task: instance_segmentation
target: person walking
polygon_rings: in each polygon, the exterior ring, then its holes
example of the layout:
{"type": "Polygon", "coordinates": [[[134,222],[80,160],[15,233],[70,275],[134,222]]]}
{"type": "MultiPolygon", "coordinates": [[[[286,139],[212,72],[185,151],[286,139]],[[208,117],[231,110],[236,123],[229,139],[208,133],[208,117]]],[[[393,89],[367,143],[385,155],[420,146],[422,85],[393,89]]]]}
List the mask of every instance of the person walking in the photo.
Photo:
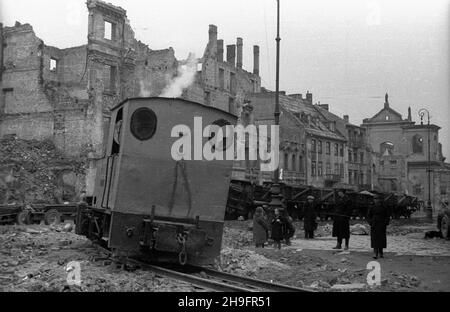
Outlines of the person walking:
{"type": "Polygon", "coordinates": [[[332,249],[342,249],[342,241],[345,240],[345,250],[349,249],[350,228],[349,219],[350,219],[349,212],[349,202],[347,197],[343,191],[339,191],[335,204],[333,219],[333,223],[332,236],[337,238],[337,245],[332,249]]]}
{"type": "Polygon", "coordinates": [[[253,238],[256,248],[261,247],[263,249],[268,237],[269,226],[264,215],[264,211],[262,207],[257,207],[253,218],[253,238]]]}
{"type": "Polygon", "coordinates": [[[317,228],[317,224],[316,220],[317,216],[316,209],[316,204],[314,203],[314,199],[316,199],[312,196],[308,196],[307,198],[307,202],[304,208],[304,217],[303,222],[305,234],[305,238],[307,239],[311,238],[312,240],[314,237],[314,232],[317,228]]]}
{"type": "Polygon", "coordinates": [[[286,230],[286,221],[284,217],[280,213],[280,211],[277,207],[274,211],[274,216],[271,222],[271,238],[272,238],[274,242],[274,246],[279,249],[281,249],[281,242],[284,238],[285,240],[286,230]]]}
{"type": "Polygon", "coordinates": [[[387,247],[387,243],[386,228],[389,223],[390,219],[390,215],[389,211],[383,203],[378,195],[374,195],[374,204],[369,207],[367,215],[367,220],[371,228],[370,230],[371,234],[371,247],[374,251],[374,259],[383,258],[383,249],[387,247]]]}

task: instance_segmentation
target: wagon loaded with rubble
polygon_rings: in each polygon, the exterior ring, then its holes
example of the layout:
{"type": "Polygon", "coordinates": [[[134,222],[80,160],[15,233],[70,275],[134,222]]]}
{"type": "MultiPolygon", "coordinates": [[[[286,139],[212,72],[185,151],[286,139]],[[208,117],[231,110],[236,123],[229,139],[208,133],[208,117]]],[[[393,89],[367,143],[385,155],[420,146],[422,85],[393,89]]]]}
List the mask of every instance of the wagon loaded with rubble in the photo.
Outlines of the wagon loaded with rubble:
{"type": "MultiPolygon", "coordinates": [[[[332,218],[338,191],[344,191],[349,200],[349,217],[353,219],[365,219],[368,209],[373,203],[373,199],[374,195],[378,195],[391,213],[392,218],[397,219],[401,217],[408,218],[419,209],[420,202],[417,197],[403,194],[361,191],[360,192],[349,190],[329,188],[319,188],[311,186],[291,186],[280,183],[280,189],[284,203],[288,213],[294,220],[302,220],[308,196],[314,196],[318,214],[320,220],[327,220],[332,218]]],[[[263,185],[257,185],[242,181],[233,181],[230,186],[226,214],[227,219],[235,219],[241,216],[245,218],[251,217],[254,210],[258,205],[270,204],[270,182],[263,185]]]]}

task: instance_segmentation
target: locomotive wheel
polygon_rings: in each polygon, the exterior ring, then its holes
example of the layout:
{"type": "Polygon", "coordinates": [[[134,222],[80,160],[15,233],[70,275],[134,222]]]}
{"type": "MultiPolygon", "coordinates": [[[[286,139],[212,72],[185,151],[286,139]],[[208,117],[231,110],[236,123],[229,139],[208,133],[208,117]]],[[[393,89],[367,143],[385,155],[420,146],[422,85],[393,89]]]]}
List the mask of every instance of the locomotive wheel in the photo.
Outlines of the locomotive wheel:
{"type": "Polygon", "coordinates": [[[55,224],[59,224],[61,221],[61,214],[55,209],[51,209],[47,211],[44,216],[45,224],[48,225],[55,224]]]}
{"type": "Polygon", "coordinates": [[[26,225],[30,224],[31,220],[31,217],[29,212],[27,211],[23,211],[19,213],[16,218],[16,223],[19,225],[26,225]]]}
{"type": "Polygon", "coordinates": [[[450,239],[450,220],[448,216],[444,216],[441,222],[441,232],[443,236],[443,238],[450,239]]]}

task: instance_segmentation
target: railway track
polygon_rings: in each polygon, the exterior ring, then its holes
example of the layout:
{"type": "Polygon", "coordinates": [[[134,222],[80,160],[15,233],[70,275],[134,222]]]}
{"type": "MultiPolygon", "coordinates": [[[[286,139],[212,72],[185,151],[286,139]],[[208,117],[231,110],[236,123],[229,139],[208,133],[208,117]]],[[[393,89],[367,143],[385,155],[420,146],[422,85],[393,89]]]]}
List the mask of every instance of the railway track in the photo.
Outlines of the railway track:
{"type": "MultiPolygon", "coordinates": [[[[209,291],[226,292],[312,292],[311,290],[275,283],[218,271],[213,269],[203,267],[174,265],[168,266],[162,266],[150,264],[136,259],[127,258],[127,262],[144,269],[152,271],[157,275],[182,281],[196,286],[209,291]]],[[[113,255],[108,249],[98,246],[101,251],[109,256],[113,255]]]]}

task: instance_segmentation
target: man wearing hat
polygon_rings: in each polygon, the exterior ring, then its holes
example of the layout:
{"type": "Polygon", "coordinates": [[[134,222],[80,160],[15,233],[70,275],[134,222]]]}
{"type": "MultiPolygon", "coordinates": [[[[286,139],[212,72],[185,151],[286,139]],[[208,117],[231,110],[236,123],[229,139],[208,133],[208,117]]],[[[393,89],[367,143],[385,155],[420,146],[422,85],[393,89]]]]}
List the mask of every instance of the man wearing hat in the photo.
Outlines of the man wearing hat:
{"type": "Polygon", "coordinates": [[[332,249],[342,249],[342,241],[345,240],[345,250],[349,250],[350,226],[349,205],[349,201],[347,197],[341,189],[338,193],[334,207],[332,236],[337,238],[337,246],[332,249]]]}
{"type": "Polygon", "coordinates": [[[310,239],[314,238],[314,232],[317,228],[317,224],[316,219],[317,218],[316,205],[314,201],[316,199],[311,195],[307,197],[307,202],[304,209],[304,217],[303,222],[305,234],[305,238],[307,239],[312,238],[310,239]]]}

